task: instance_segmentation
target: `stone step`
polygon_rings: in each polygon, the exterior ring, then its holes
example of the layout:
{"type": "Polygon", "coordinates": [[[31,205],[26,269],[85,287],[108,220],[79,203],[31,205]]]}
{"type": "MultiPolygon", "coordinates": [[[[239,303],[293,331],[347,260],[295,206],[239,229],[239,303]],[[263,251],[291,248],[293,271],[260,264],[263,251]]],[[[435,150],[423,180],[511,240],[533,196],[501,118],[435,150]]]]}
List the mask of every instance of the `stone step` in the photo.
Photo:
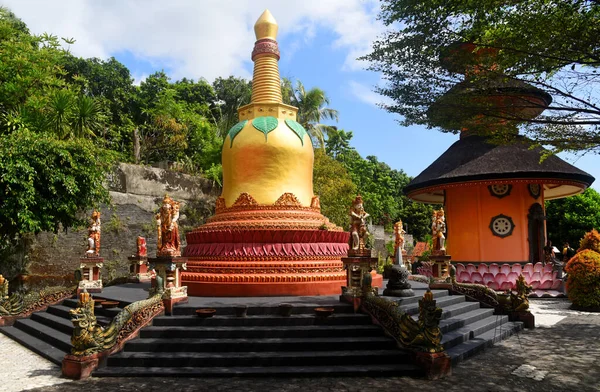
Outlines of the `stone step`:
{"type": "Polygon", "coordinates": [[[155,326],[144,328],[140,333],[140,338],[211,338],[215,339],[222,338],[295,338],[335,337],[368,336],[382,336],[381,328],[371,325],[335,326],[318,326],[313,325],[311,326],[284,326],[220,327],[176,326],[155,326]]]}
{"type": "Polygon", "coordinates": [[[322,351],[333,350],[337,351],[348,350],[388,349],[395,346],[395,342],[390,338],[382,336],[378,337],[340,337],[318,338],[278,338],[256,339],[243,338],[237,339],[185,339],[177,338],[173,339],[157,338],[138,339],[130,341],[124,346],[124,351],[151,352],[211,352],[264,351],[322,351]]]}
{"type": "MultiPolygon", "coordinates": [[[[382,296],[382,298],[397,302],[399,306],[404,305],[417,304],[418,307],[418,302],[423,296],[427,289],[413,289],[414,293],[414,296],[408,297],[400,297],[382,296]]],[[[446,290],[432,290],[432,294],[436,300],[445,297],[449,296],[449,292],[446,290]]]]}
{"type": "MultiPolygon", "coordinates": [[[[466,302],[465,296],[459,295],[452,296],[444,296],[436,300],[436,306],[442,308],[447,307],[451,305],[457,304],[462,302],[466,302]]],[[[411,315],[418,314],[419,308],[418,303],[412,303],[405,305],[400,305],[399,308],[403,311],[411,315]]]]}
{"type": "Polygon", "coordinates": [[[446,350],[450,349],[450,348],[474,338],[483,333],[499,327],[508,321],[508,316],[499,316],[493,315],[444,334],[442,339],[442,343],[446,350]]]}
{"type": "Polygon", "coordinates": [[[316,366],[372,364],[409,363],[413,359],[410,353],[391,348],[387,350],[350,350],[336,351],[250,352],[222,352],[218,353],[198,352],[122,352],[108,358],[107,366],[112,367],[218,367],[275,366],[316,366]]]}
{"type": "Polygon", "coordinates": [[[48,326],[31,319],[20,319],[15,322],[14,327],[61,350],[65,352],[69,352],[71,348],[71,341],[70,343],[71,336],[48,326]]]}
{"type": "MultiPolygon", "coordinates": [[[[314,315],[315,313],[314,309],[320,307],[334,308],[334,314],[347,314],[354,313],[353,307],[351,305],[344,303],[338,303],[326,305],[316,303],[296,304],[294,302],[291,315],[306,315],[304,314],[314,315]]],[[[270,305],[264,305],[256,306],[248,305],[247,316],[263,316],[268,315],[275,316],[279,315],[278,303],[270,305]]],[[[177,304],[173,310],[173,315],[195,315],[195,311],[200,307],[187,304],[177,304]]],[[[219,315],[234,316],[235,314],[235,305],[225,305],[211,306],[207,305],[206,308],[212,307],[217,309],[219,315]]]]}
{"type": "Polygon", "coordinates": [[[68,334],[70,337],[74,328],[72,323],[69,319],[65,318],[46,312],[39,312],[31,314],[31,319],[63,333],[68,334]]]}
{"type": "MultiPolygon", "coordinates": [[[[71,320],[70,313],[69,313],[73,308],[63,305],[55,305],[47,308],[47,313],[57,316],[64,319],[71,320]]],[[[95,307],[95,313],[97,320],[97,324],[104,326],[109,324],[113,317],[109,317],[102,315],[96,314],[99,309],[95,307]]],[[[121,310],[119,309],[116,314],[121,310]]],[[[42,313],[44,312],[39,312],[42,313]]]]}
{"type": "Polygon", "coordinates": [[[423,376],[422,370],[412,364],[373,364],[356,366],[346,365],[316,366],[304,366],[300,367],[294,366],[250,367],[107,367],[96,370],[92,375],[99,377],[154,377],[158,376],[165,377],[230,377],[234,376],[247,377],[275,376],[282,377],[317,377],[340,376],[354,377],[359,376],[392,376],[396,377],[405,376],[423,376]]]}
{"type": "Polygon", "coordinates": [[[446,350],[446,353],[450,356],[453,366],[462,361],[490,347],[495,343],[507,338],[513,334],[519,332],[522,328],[522,323],[507,322],[499,327],[483,333],[476,337],[446,350]]]}
{"type": "Polygon", "coordinates": [[[492,316],[494,311],[493,309],[476,308],[474,310],[444,319],[440,321],[440,326],[442,333],[446,333],[452,331],[488,317],[492,316]]]}
{"type": "Polygon", "coordinates": [[[467,302],[465,301],[442,307],[442,320],[443,320],[458,316],[462,314],[467,313],[474,310],[480,309],[479,303],[475,302],[467,302]]]}
{"type": "Polygon", "coordinates": [[[160,316],[153,319],[153,326],[260,326],[290,326],[313,325],[372,325],[371,320],[369,316],[362,314],[356,314],[352,313],[346,314],[342,313],[338,314],[334,314],[325,318],[319,318],[312,315],[293,315],[289,317],[271,316],[267,315],[263,316],[234,317],[217,315],[210,318],[202,318],[195,316],[160,316]]]}
{"type": "MultiPolygon", "coordinates": [[[[64,351],[36,337],[31,335],[24,331],[16,328],[13,326],[9,326],[0,328],[0,332],[32,351],[55,364],[60,366],[65,355],[68,354],[68,351],[64,351]]],[[[6,360],[10,360],[9,358],[5,358],[6,360]]]]}

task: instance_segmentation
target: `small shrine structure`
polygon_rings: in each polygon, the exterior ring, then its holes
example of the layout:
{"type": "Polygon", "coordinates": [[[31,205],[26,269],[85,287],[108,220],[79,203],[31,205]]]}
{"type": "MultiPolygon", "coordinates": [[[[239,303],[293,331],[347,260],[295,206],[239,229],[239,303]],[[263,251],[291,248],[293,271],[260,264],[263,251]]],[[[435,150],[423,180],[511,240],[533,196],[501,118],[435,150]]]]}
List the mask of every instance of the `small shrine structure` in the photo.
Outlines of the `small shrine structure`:
{"type": "Polygon", "coordinates": [[[509,123],[506,119],[535,119],[551,104],[552,97],[538,88],[503,76],[494,64],[490,68],[493,72],[483,85],[476,76],[485,71],[478,64],[493,62],[497,54],[491,50],[477,50],[474,44],[459,44],[450,49],[443,61],[448,69],[465,74],[465,80],[455,86],[429,108],[428,115],[433,122],[445,129],[460,129],[460,139],[406,186],[404,190],[408,197],[416,201],[443,205],[446,218],[446,254],[452,254],[452,262],[481,264],[494,263],[534,263],[543,261],[543,250],[546,240],[545,201],[582,193],[594,180],[592,176],[554,155],[540,159],[545,152],[542,148],[532,146],[532,141],[518,134],[514,120],[509,123]],[[512,142],[508,144],[499,144],[469,129],[484,126],[494,135],[513,131],[512,142]],[[456,105],[468,108],[460,111],[456,105]]]}
{"type": "MultiPolygon", "coordinates": [[[[347,278],[340,258],[348,253],[349,234],[330,222],[320,211],[319,197],[313,193],[313,173],[314,153],[310,135],[297,120],[297,108],[283,103],[278,65],[280,54],[276,38],[279,25],[267,9],[260,17],[254,27],[256,41],[252,55],[254,66],[251,103],[238,109],[239,122],[228,131],[222,148],[223,190],[216,202],[216,212],[206,223],[186,235],[187,245],[183,255],[188,258],[187,269],[181,275],[190,295],[201,296],[267,296],[290,295],[338,295],[347,278]]],[[[381,286],[381,275],[374,277],[373,284],[381,286]]]]}
{"type": "Polygon", "coordinates": [[[91,293],[95,293],[102,292],[103,285],[101,278],[101,270],[104,264],[104,258],[100,256],[101,232],[101,213],[98,211],[93,211],[91,217],[90,223],[88,227],[88,248],[85,253],[80,259],[80,265],[79,270],[81,275],[81,279],[78,284],[78,293],[86,290],[91,293]]]}

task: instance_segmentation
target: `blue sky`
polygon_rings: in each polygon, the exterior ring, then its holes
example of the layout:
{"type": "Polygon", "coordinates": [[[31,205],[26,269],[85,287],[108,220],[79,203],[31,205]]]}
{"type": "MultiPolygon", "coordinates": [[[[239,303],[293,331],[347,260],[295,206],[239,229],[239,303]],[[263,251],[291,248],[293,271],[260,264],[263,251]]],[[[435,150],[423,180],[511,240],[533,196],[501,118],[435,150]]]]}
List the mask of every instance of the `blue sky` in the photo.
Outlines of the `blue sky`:
{"type": "MultiPolygon", "coordinates": [[[[159,0],[0,0],[0,4],[7,6],[36,33],[46,32],[78,40],[70,49],[77,56],[106,58],[112,55],[126,65],[138,82],[153,72],[163,69],[175,80],[185,77],[197,79],[202,76],[210,82],[216,77],[238,76],[250,78],[252,73],[251,53],[254,40],[252,26],[265,8],[269,8],[279,24],[280,75],[301,80],[306,88],[320,87],[329,95],[331,107],[340,111],[339,128],[353,131],[352,145],[364,156],[374,155],[395,169],[402,170],[415,177],[448,148],[459,137],[420,127],[401,127],[397,117],[375,106],[384,99],[373,92],[373,87],[380,82],[380,75],[364,70],[368,64],[356,61],[357,57],[368,53],[371,42],[385,30],[376,18],[379,4],[376,0],[305,0],[301,2],[276,0],[172,0],[168,2],[159,0]]],[[[599,179],[592,187],[600,189],[600,160],[597,155],[587,155],[581,158],[567,155],[560,156],[599,179]]]]}

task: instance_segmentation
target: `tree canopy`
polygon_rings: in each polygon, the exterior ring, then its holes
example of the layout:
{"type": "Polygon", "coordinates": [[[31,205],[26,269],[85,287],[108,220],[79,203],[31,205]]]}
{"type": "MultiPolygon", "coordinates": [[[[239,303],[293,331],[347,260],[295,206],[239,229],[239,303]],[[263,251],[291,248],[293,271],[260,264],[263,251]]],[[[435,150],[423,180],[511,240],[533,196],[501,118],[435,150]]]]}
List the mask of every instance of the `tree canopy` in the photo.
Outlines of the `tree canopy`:
{"type": "Polygon", "coordinates": [[[585,192],[579,195],[562,199],[547,201],[546,204],[547,228],[548,236],[555,246],[560,247],[566,240],[573,248],[577,248],[580,240],[586,232],[600,228],[600,193],[589,187],[585,192]]]}
{"type": "MultiPolygon", "coordinates": [[[[430,109],[437,103],[438,107],[448,105],[452,113],[472,109],[473,100],[443,102],[439,99],[460,83],[467,89],[477,88],[486,95],[499,95],[498,85],[506,86],[514,91],[524,88],[524,82],[552,96],[552,103],[542,115],[534,119],[511,110],[482,110],[481,105],[476,106],[482,133],[489,131],[485,118],[502,123],[505,130],[520,126],[533,140],[556,151],[600,152],[600,97],[597,93],[599,85],[600,47],[597,40],[600,35],[600,2],[593,0],[533,0],[523,1],[501,0],[382,0],[381,20],[391,29],[381,38],[373,43],[373,52],[364,57],[371,62],[371,69],[382,73],[387,83],[377,89],[381,94],[392,99],[393,103],[384,106],[389,112],[401,114],[403,125],[418,124],[441,126],[430,109]],[[456,45],[462,43],[473,44],[462,57],[457,54],[456,45]]],[[[512,110],[516,107],[540,109],[544,106],[526,97],[519,102],[511,101],[508,105],[512,110]]],[[[458,132],[460,128],[456,123],[441,129],[448,132],[458,132]]]]}

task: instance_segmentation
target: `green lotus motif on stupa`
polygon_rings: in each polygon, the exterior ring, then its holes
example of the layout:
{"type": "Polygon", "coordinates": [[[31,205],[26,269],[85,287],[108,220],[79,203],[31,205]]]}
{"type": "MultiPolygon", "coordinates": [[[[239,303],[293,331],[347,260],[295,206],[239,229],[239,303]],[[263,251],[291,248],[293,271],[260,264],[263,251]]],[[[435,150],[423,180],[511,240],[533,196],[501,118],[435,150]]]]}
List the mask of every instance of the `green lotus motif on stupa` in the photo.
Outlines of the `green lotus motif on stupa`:
{"type": "MultiPolygon", "coordinates": [[[[252,120],[252,126],[265,135],[265,140],[267,140],[267,135],[277,128],[279,122],[277,118],[270,116],[261,116],[252,120]]],[[[299,138],[303,146],[304,144],[303,137],[308,134],[304,127],[299,123],[290,119],[286,119],[285,123],[299,138]]],[[[240,133],[249,120],[243,120],[231,127],[227,134],[230,138],[230,149],[233,145],[233,142],[236,136],[240,133]]]]}
{"type": "Polygon", "coordinates": [[[243,120],[234,125],[228,132],[228,136],[230,137],[230,148],[232,147],[234,138],[239,134],[248,121],[249,120],[243,120]]]}
{"type": "Polygon", "coordinates": [[[288,119],[286,119],[285,122],[288,127],[299,137],[302,144],[303,146],[303,138],[307,133],[307,132],[302,125],[294,120],[288,119]]]}

